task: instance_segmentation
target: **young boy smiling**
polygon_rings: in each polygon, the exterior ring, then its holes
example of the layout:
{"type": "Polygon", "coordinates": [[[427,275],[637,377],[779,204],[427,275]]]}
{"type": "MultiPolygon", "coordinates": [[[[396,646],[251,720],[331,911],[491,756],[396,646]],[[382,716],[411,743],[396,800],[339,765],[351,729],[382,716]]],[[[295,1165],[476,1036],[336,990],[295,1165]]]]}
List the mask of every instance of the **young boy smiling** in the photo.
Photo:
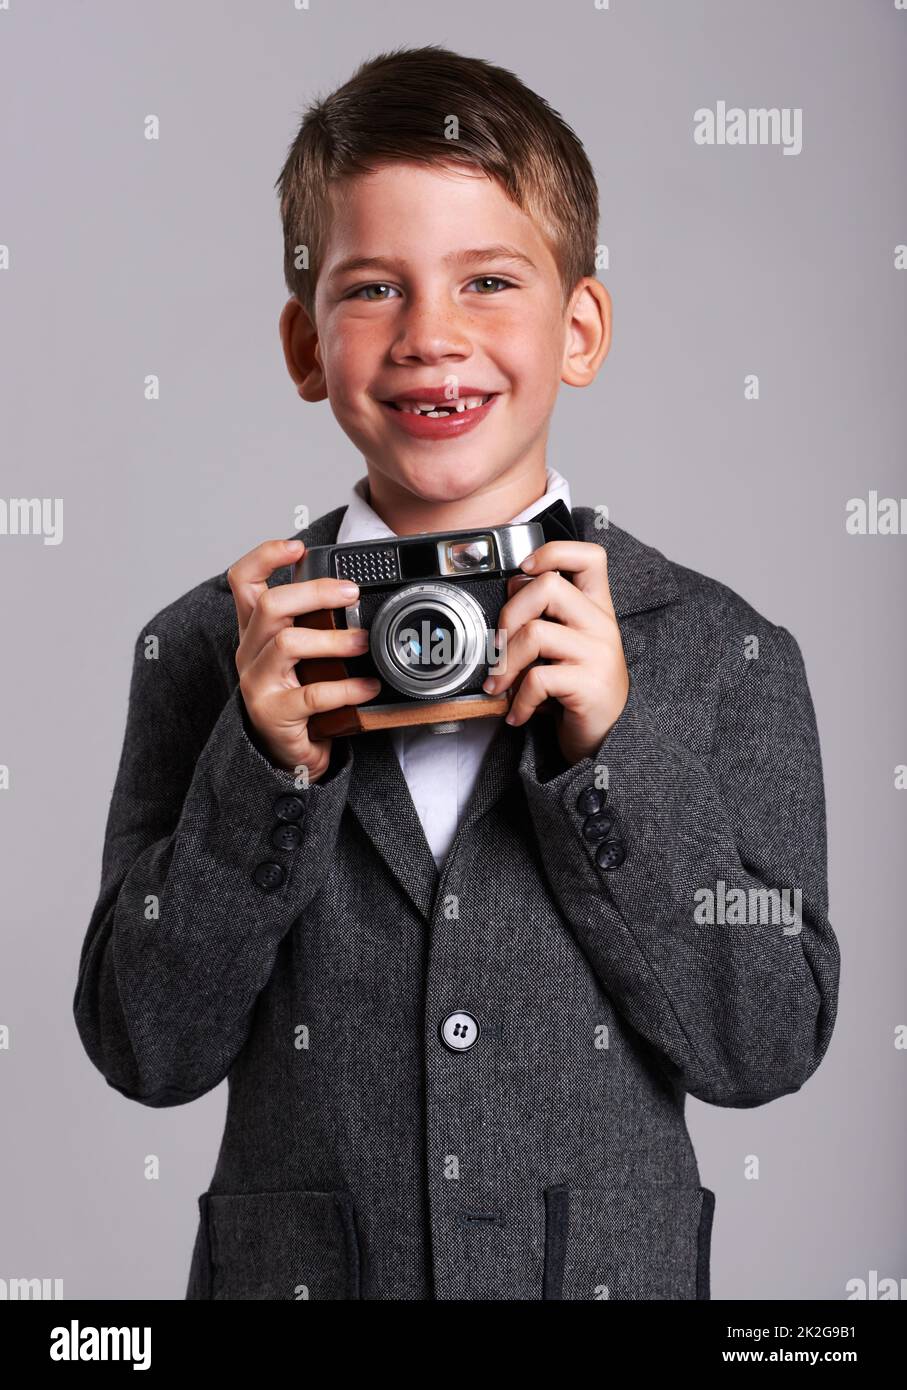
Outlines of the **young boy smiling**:
{"type": "MultiPolygon", "coordinates": [[[[406,163],[398,158],[328,190],[334,215],[315,285],[311,314],[295,296],[280,317],[287,366],[301,396],[309,402],[328,399],[339,424],[367,460],[369,505],[394,535],[507,523],[546,494],[546,441],[560,382],[588,386],[609,349],[611,298],[598,280],[586,273],[567,291],[561,277],[555,251],[531,215],[517,207],[498,182],[473,166],[406,163]],[[394,407],[391,402],[450,405],[452,396],[464,406],[444,419],[425,419],[394,407]]],[[[507,720],[522,724],[548,695],[564,707],[558,733],[561,749],[571,763],[594,752],[627,701],[628,676],[607,583],[606,552],[599,544],[552,542],[523,565],[541,582],[524,585],[501,616],[508,656],[485,689],[500,694],[539,656],[554,660],[523,680],[507,720]]],[[[243,618],[256,598],[270,562],[286,563],[287,552],[280,547],[248,557],[231,571],[243,618]]],[[[312,763],[304,731],[276,730],[265,712],[259,733],[280,764],[312,763]]],[[[319,710],[347,702],[348,690],[324,691],[319,710]]],[[[309,634],[301,633],[295,656],[313,653],[309,634]]],[[[293,608],[282,609],[273,619],[283,627],[293,608]]],[[[292,699],[274,702],[289,712],[292,730],[292,699]]],[[[257,701],[260,687],[250,683],[250,695],[257,701]]]]}
{"type": "Polygon", "coordinates": [[[74,1011],[87,1052],[117,1090],[150,1106],[185,1103],[229,1077],[228,1120],[210,1188],[201,1195],[188,1298],[545,1299],[708,1299],[713,1192],[702,1186],[683,1114],[686,1093],[721,1106],[754,1106],[799,1089],[824,1057],[835,1021],[839,960],[827,908],[822,771],[812,706],[797,642],[724,586],[678,565],[570,499],[569,482],[546,462],[548,431],[560,383],[590,385],[610,348],[611,301],[594,274],[598,213],[596,183],[581,144],[554,110],[505,70],[434,47],[380,55],[307,113],[279,179],[289,299],[279,322],[286,363],[301,398],[328,403],[367,467],[346,501],[290,541],[268,540],[152,618],[137,641],[126,736],[108,823],[101,891],[84,944],[74,1011]],[[451,734],[417,728],[322,739],[308,734],[311,716],[372,699],[378,684],[354,677],[299,686],[299,659],[356,656],[368,634],[294,625],[295,617],[354,603],[358,591],[328,577],[294,584],[291,565],[311,546],[528,521],[559,497],[571,512],[576,539],[548,540],[522,566],[499,616],[505,655],[490,689],[514,693],[508,718],[469,719],[451,734]],[[758,897],[758,915],[703,922],[702,892],[758,897]],[[795,932],[761,909],[786,887],[803,892],[795,932]]]}

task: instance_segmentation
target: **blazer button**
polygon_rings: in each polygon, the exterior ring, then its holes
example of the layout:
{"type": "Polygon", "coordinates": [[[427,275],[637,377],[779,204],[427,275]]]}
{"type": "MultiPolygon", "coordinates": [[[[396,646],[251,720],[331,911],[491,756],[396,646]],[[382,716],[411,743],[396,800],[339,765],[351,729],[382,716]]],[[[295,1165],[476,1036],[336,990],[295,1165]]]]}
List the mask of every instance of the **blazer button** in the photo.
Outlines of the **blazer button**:
{"type": "Polygon", "coordinates": [[[298,848],[302,840],[302,832],[296,824],[283,822],[279,822],[272,829],[269,842],[276,848],[283,851],[292,851],[298,848]]]}
{"type": "Polygon", "coordinates": [[[273,809],[278,819],[283,822],[295,822],[303,816],[305,809],[305,804],[301,798],[292,794],[284,794],[275,801],[273,809]]]}
{"type": "Polygon", "coordinates": [[[615,815],[606,809],[596,814],[587,817],[583,825],[583,836],[590,841],[597,841],[606,839],[614,827],[615,823],[615,815]]]}
{"type": "Polygon", "coordinates": [[[600,843],[595,852],[595,863],[603,870],[608,871],[618,868],[624,861],[626,857],[626,851],[623,842],[617,838],[600,843]]]}
{"type": "Polygon", "coordinates": [[[263,891],[268,892],[272,891],[281,885],[287,875],[284,868],[278,863],[268,861],[259,864],[254,870],[253,877],[254,881],[263,891]]]}
{"type": "Polygon", "coordinates": [[[580,792],[576,802],[576,807],[581,815],[590,816],[600,812],[606,800],[606,793],[593,785],[589,785],[580,792]]]}
{"type": "Polygon", "coordinates": [[[456,1011],[445,1018],[440,1026],[440,1036],[445,1045],[452,1051],[460,1052],[465,1051],[472,1047],[478,1038],[480,1029],[477,1021],[471,1014],[461,1011],[456,1011]]]}

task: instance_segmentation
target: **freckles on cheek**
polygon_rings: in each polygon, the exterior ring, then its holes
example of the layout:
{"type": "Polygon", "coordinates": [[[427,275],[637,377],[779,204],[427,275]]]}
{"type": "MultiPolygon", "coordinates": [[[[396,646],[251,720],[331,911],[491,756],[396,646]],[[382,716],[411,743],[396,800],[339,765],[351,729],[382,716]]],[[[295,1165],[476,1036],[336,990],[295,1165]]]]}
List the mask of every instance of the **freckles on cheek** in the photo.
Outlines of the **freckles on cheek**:
{"type": "Polygon", "coordinates": [[[337,327],[328,336],[325,351],[326,359],[337,373],[352,382],[357,380],[368,381],[382,360],[383,347],[381,337],[372,327],[346,320],[338,323],[337,327]]]}

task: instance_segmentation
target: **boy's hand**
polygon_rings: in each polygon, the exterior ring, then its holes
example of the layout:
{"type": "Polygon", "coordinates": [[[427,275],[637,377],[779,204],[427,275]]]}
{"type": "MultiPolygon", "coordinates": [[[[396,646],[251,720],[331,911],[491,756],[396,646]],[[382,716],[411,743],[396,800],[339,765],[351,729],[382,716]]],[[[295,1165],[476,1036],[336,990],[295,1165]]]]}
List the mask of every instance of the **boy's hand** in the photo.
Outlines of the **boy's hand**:
{"type": "Polygon", "coordinates": [[[294,615],[350,605],[358,595],[358,586],[327,577],[269,588],[266,581],[275,570],[296,562],[305,550],[302,541],[269,540],[259,545],[231,566],[226,575],[235,601],[240,639],[236,657],[240,688],[248,717],[270,759],[279,766],[291,772],[304,765],[312,783],[323,775],[330,761],[332,738],[309,739],[307,721],[314,714],[364,702],[374,696],[381,685],[378,679],[351,678],[300,685],[294,667],[300,659],[311,657],[346,658],[362,654],[368,647],[368,633],[358,630],[322,630],[293,625],[294,615]]]}
{"type": "Polygon", "coordinates": [[[516,688],[507,722],[520,725],[550,696],[562,706],[557,732],[561,754],[570,765],[594,753],[623,710],[629,691],[629,677],[607,577],[607,552],[596,543],[562,540],[542,544],[521,566],[533,583],[516,576],[508,581],[509,598],[500,611],[498,628],[506,633],[505,659],[495,670],[494,685],[482,687],[497,694],[508,688],[528,666],[516,688]],[[530,665],[540,657],[548,658],[552,664],[530,665]],[[573,582],[556,572],[573,574],[573,582]]]}

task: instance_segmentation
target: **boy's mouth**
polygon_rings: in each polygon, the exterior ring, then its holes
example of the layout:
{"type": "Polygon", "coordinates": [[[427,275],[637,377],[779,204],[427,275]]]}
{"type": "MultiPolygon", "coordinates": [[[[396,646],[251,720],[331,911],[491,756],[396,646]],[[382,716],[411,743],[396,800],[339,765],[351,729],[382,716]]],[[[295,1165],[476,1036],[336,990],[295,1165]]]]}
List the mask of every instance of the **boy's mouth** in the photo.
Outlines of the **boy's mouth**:
{"type": "Polygon", "coordinates": [[[485,418],[492,407],[498,393],[485,393],[472,388],[464,389],[453,399],[441,388],[431,388],[419,393],[414,392],[380,402],[397,425],[409,435],[421,438],[436,439],[457,437],[474,428],[485,418]]]}
{"type": "Polygon", "coordinates": [[[462,395],[454,399],[444,397],[436,401],[431,400],[427,392],[428,398],[403,397],[382,402],[393,409],[408,413],[426,415],[430,418],[440,418],[452,414],[460,414],[466,411],[480,408],[491,400],[494,393],[462,395]]]}

